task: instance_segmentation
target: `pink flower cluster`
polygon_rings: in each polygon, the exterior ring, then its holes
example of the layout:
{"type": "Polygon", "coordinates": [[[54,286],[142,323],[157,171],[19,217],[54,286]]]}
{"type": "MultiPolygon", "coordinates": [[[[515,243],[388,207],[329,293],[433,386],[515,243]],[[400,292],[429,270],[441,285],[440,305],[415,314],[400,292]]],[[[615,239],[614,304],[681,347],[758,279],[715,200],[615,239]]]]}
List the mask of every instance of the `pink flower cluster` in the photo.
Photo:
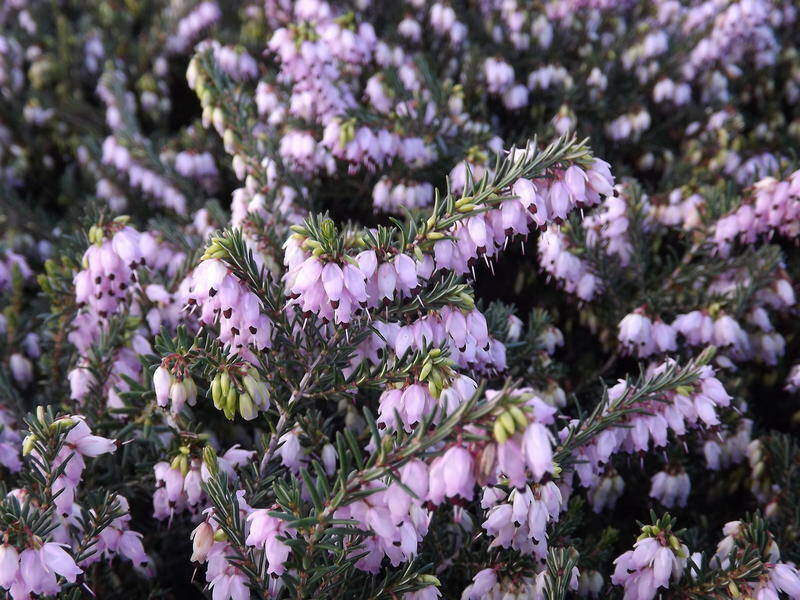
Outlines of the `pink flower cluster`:
{"type": "Polygon", "coordinates": [[[786,160],[785,157],[768,152],[762,152],[746,158],[735,152],[730,152],[726,160],[724,168],[725,173],[734,177],[737,183],[741,185],[745,185],[757,182],[761,179],[766,178],[779,171],[781,162],[786,160]]]}
{"type": "MultiPolygon", "coordinates": [[[[619,452],[645,452],[651,447],[663,447],[667,445],[670,430],[677,438],[686,435],[689,430],[717,428],[720,424],[719,410],[730,405],[731,398],[727,393],[711,367],[706,366],[701,369],[700,378],[689,388],[665,392],[657,399],[648,399],[633,406],[644,411],[630,414],[623,419],[620,426],[604,430],[587,445],[579,448],[575,454],[579,461],[574,470],[583,486],[594,489],[602,483],[602,475],[612,456],[619,452]]],[[[681,498],[687,485],[684,481],[674,488],[670,487],[668,495],[659,476],[659,485],[654,488],[660,498],[681,498]]],[[[623,380],[608,390],[608,403],[612,404],[632,392],[623,380]]],[[[658,365],[651,365],[647,372],[650,377],[663,372],[673,361],[668,360],[658,365]]],[[[566,437],[574,423],[560,432],[562,438],[566,437]]]]}
{"type": "MultiPolygon", "coordinates": [[[[207,465],[199,458],[188,459],[185,473],[178,465],[162,461],[154,464],[155,490],[153,494],[154,518],[161,520],[169,518],[186,510],[193,514],[199,511],[206,499],[201,484],[209,479],[210,475],[207,465]]],[[[255,452],[241,449],[236,445],[227,450],[223,455],[217,458],[218,467],[227,474],[232,481],[236,481],[237,477],[235,469],[250,462],[255,452]]]]}
{"type": "MultiPolygon", "coordinates": [[[[342,264],[334,261],[324,262],[313,256],[304,259],[295,266],[291,266],[285,277],[287,290],[290,296],[306,316],[317,315],[325,322],[349,323],[355,314],[367,306],[371,297],[373,304],[378,299],[367,294],[367,279],[373,277],[377,270],[377,261],[375,253],[371,251],[364,251],[356,258],[358,266],[349,262],[342,264]]],[[[393,276],[402,275],[403,281],[417,285],[416,267],[412,258],[401,254],[393,263],[384,263],[381,267],[386,273],[390,268],[393,276]]],[[[389,293],[388,279],[384,277],[386,293],[389,293]]],[[[392,299],[394,292],[394,285],[392,285],[388,299],[392,299]]]]}
{"type": "Polygon", "coordinates": [[[291,86],[292,101],[290,110],[297,116],[325,124],[334,116],[341,114],[356,104],[353,93],[346,84],[345,73],[360,73],[360,66],[371,61],[376,42],[376,35],[370,23],[360,23],[353,29],[341,25],[337,20],[333,8],[326,2],[318,0],[309,0],[297,3],[279,19],[283,22],[273,26],[274,32],[268,43],[269,50],[274,52],[280,62],[284,80],[291,86]],[[289,24],[304,23],[315,35],[305,36],[289,24]]]}
{"type": "Polygon", "coordinates": [[[774,330],[766,310],[757,304],[763,304],[780,310],[795,304],[794,292],[786,279],[780,279],[775,282],[775,294],[769,290],[762,290],[756,297],[756,305],[747,316],[747,325],[756,329],[754,332],[745,330],[737,320],[726,314],[720,314],[713,320],[706,311],[697,310],[677,316],[672,325],[677,332],[683,335],[687,344],[694,346],[712,344],[723,349],[731,359],[741,361],[757,357],[767,364],[774,365],[784,353],[785,342],[782,336],[774,330]]]}
{"type": "MultiPolygon", "coordinates": [[[[767,576],[746,585],[741,591],[755,598],[767,600],[778,600],[783,594],[793,600],[800,600],[800,572],[794,564],[782,562],[780,550],[774,540],[770,540],[766,548],[767,576]]],[[[741,521],[732,521],[725,524],[723,528],[723,539],[719,542],[715,554],[709,559],[712,566],[723,569],[728,569],[731,565],[730,558],[732,553],[736,553],[737,544],[743,539],[744,535],[743,527],[741,521]]]]}
{"type": "MultiPolygon", "coordinates": [[[[741,361],[756,357],[773,366],[784,352],[785,342],[782,336],[774,330],[766,310],[760,306],[755,306],[747,316],[747,323],[758,330],[750,334],[738,321],[728,314],[720,313],[713,319],[706,310],[696,310],[677,316],[670,325],[657,318],[651,321],[643,306],[625,316],[619,324],[619,341],[626,353],[642,357],[677,350],[678,333],[682,335],[686,343],[691,346],[702,346],[712,344],[721,349],[732,359],[741,361]]],[[[782,297],[776,296],[782,305],[785,301],[790,307],[795,301],[790,286],[782,297]]]]}
{"type": "MultiPolygon", "coordinates": [[[[385,556],[393,566],[410,561],[417,553],[417,547],[427,533],[432,513],[422,507],[423,500],[435,493],[433,486],[442,484],[443,474],[452,482],[461,475],[439,471],[433,463],[430,468],[421,460],[413,459],[399,469],[399,479],[405,487],[413,492],[414,496],[410,495],[406,489],[395,482],[386,487],[376,484],[369,484],[377,491],[336,511],[335,518],[353,519],[359,523],[364,530],[371,533],[357,553],[367,552],[356,564],[358,568],[373,573],[378,572],[385,556]]],[[[453,461],[452,466],[462,461],[453,461]]]]}
{"type": "Polygon", "coordinates": [[[174,374],[165,360],[153,373],[153,383],[157,404],[162,407],[166,407],[171,401],[171,409],[173,413],[179,413],[185,404],[194,406],[197,394],[197,389],[190,373],[186,373],[184,369],[174,368],[174,374]]]}
{"type": "Polygon", "coordinates": [[[374,207],[378,210],[393,213],[402,213],[402,209],[406,208],[410,210],[426,207],[433,203],[434,192],[433,187],[430,183],[413,181],[400,181],[396,182],[387,177],[383,177],[376,183],[372,194],[374,207]]]}
{"type": "Polygon", "coordinates": [[[124,514],[112,520],[110,524],[100,532],[95,548],[96,552],[82,562],[80,566],[86,566],[95,563],[102,558],[110,562],[114,557],[119,556],[131,561],[136,568],[142,570],[147,570],[152,561],[145,552],[142,542],[142,534],[130,529],[131,517],[129,513],[129,502],[124,496],[116,495],[115,500],[124,514]]]}
{"type": "Polygon", "coordinates": [[[518,110],[529,106],[529,92],[539,89],[546,90],[552,87],[562,87],[568,89],[573,86],[573,79],[564,67],[550,64],[534,70],[528,75],[527,86],[522,84],[516,84],[514,70],[508,63],[501,59],[490,57],[484,61],[484,72],[488,93],[500,96],[506,109],[511,110],[518,110]]]}
{"type": "Polygon", "coordinates": [[[690,54],[688,63],[683,68],[685,77],[689,79],[697,77],[698,73],[715,67],[739,63],[746,54],[754,53],[756,65],[772,65],[776,60],[779,49],[774,34],[773,27],[779,26],[785,18],[788,23],[794,22],[795,15],[791,12],[785,13],[771,3],[764,0],[734,1],[718,12],[712,8],[699,5],[690,11],[686,19],[686,27],[695,28],[700,24],[712,23],[711,28],[707,35],[700,39],[690,54]]]}
{"type": "Polygon", "coordinates": [[[649,129],[651,124],[651,117],[649,112],[645,108],[640,108],[634,112],[623,114],[608,123],[605,128],[607,136],[612,140],[617,141],[638,140],[642,133],[649,129]]]}
{"type": "Polygon", "coordinates": [[[381,129],[376,132],[366,126],[361,126],[350,135],[347,122],[335,118],[326,125],[321,142],[322,146],[328,149],[333,156],[349,163],[351,171],[357,171],[361,165],[371,170],[387,166],[397,158],[412,167],[423,167],[433,162],[437,156],[435,147],[416,136],[404,137],[387,129],[381,129]]]}
{"type": "Polygon", "coordinates": [[[92,244],[84,254],[84,269],[74,277],[76,303],[89,305],[93,311],[101,316],[116,313],[129,293],[129,289],[136,283],[136,269],[147,262],[150,257],[156,252],[157,246],[155,241],[149,233],[140,233],[131,227],[123,226],[114,231],[110,237],[105,238],[98,244],[92,244]]]}
{"type": "Polygon", "coordinates": [[[792,240],[800,235],[800,170],[796,170],[781,181],[769,176],[754,184],[751,198],[746,200],[732,213],[718,220],[714,226],[714,240],[720,253],[724,256],[728,256],[733,244],[739,240],[746,244],[754,244],[759,237],[776,232],[792,240]]]}
{"type": "MultiPolygon", "coordinates": [[[[599,202],[602,196],[613,192],[613,178],[606,162],[596,158],[587,171],[576,165],[567,166],[564,170],[556,169],[535,180],[520,179],[513,184],[510,196],[505,199],[495,208],[457,222],[449,233],[455,240],[439,240],[434,246],[436,268],[453,270],[461,274],[467,274],[480,257],[491,258],[506,246],[508,239],[516,235],[525,236],[537,227],[544,229],[550,223],[563,221],[574,208],[593,205],[599,202]]],[[[523,160],[528,151],[514,150],[512,155],[517,160],[523,160]]]]}
{"type": "Polygon", "coordinates": [[[528,86],[531,90],[540,89],[548,90],[552,87],[560,87],[568,89],[572,87],[574,82],[568,71],[562,66],[552,64],[548,64],[531,72],[528,77],[528,86]]]}
{"type": "Polygon", "coordinates": [[[604,252],[609,255],[616,256],[623,267],[629,264],[633,250],[628,233],[630,226],[628,200],[624,195],[624,189],[621,185],[617,187],[615,195],[607,196],[600,205],[597,210],[585,216],[582,223],[586,233],[586,245],[592,249],[602,242],[604,252]]]}
{"type": "Polygon", "coordinates": [[[115,453],[117,446],[114,440],[92,434],[90,428],[83,417],[79,416],[64,417],[64,423],[73,423],[64,439],[63,445],[54,462],[55,467],[67,463],[64,472],[53,482],[53,494],[59,493],[54,500],[57,510],[63,514],[69,514],[73,504],[77,487],[82,479],[83,472],[86,466],[84,458],[92,458],[109,453],[115,453]]]}
{"type": "Polygon", "coordinates": [[[414,426],[430,416],[436,411],[437,421],[445,414],[450,414],[461,404],[473,396],[477,388],[477,384],[467,376],[460,376],[452,381],[451,386],[442,390],[438,398],[432,397],[427,384],[418,382],[411,383],[401,388],[391,388],[384,391],[379,398],[378,421],[379,426],[395,429],[402,426],[406,431],[412,431],[414,426]],[[400,423],[396,422],[396,416],[400,416],[400,423]]]}
{"type": "Polygon", "coordinates": [[[250,525],[249,533],[246,539],[246,545],[263,549],[268,563],[267,572],[271,574],[280,575],[285,571],[284,564],[288,558],[291,551],[290,547],[278,538],[283,537],[292,537],[296,532],[291,528],[286,526],[285,522],[269,515],[268,509],[255,509],[248,515],[247,520],[250,525]]]}
{"type": "MultiPolygon", "coordinates": [[[[119,394],[129,390],[130,386],[125,376],[138,381],[142,371],[142,366],[138,356],[145,354],[151,354],[152,348],[141,332],[136,332],[131,339],[131,347],[121,347],[113,353],[113,359],[102,388],[98,390],[106,397],[108,409],[119,409],[125,406],[119,394]]],[[[97,389],[97,382],[89,367],[87,358],[83,355],[78,363],[68,374],[70,386],[70,398],[82,403],[92,390],[97,389]]],[[[74,331],[70,338],[82,354],[87,353],[97,331],[95,327],[87,328],[74,331]]]]}
{"type": "Polygon", "coordinates": [[[318,146],[311,132],[295,130],[290,130],[281,138],[279,150],[284,163],[291,169],[298,172],[312,173],[320,169],[324,169],[329,173],[334,170],[334,164],[324,149],[318,146]]]}
{"type": "MultiPolygon", "coordinates": [[[[378,39],[372,25],[357,15],[351,24],[331,4],[318,0],[306,0],[280,10],[267,10],[273,33],[267,48],[275,56],[279,74],[276,82],[260,81],[256,94],[257,109],[269,126],[277,130],[280,158],[290,169],[305,177],[319,172],[336,173],[336,159],[348,164],[350,173],[362,169],[390,171],[416,169],[429,165],[443,154],[440,146],[431,142],[432,136],[454,138],[469,137],[481,142],[488,127],[464,113],[462,95],[455,95],[445,103],[438,103],[426,86],[424,75],[415,60],[416,52],[378,39]],[[362,95],[376,118],[368,121],[352,118],[352,110],[362,95]],[[387,71],[396,71],[403,89],[388,84],[387,71]]],[[[380,184],[375,190],[376,205],[397,211],[406,199],[410,208],[430,202],[427,183],[402,191],[403,183],[389,195],[380,184]]],[[[457,45],[468,30],[458,21],[453,8],[436,2],[429,10],[431,28],[457,45]]],[[[398,26],[400,33],[413,41],[421,34],[420,21],[424,18],[421,13],[414,18],[409,14],[398,26]]],[[[386,174],[393,182],[398,180],[394,173],[386,174]]]]}
{"type": "Polygon", "coordinates": [[[612,584],[624,586],[624,600],[651,600],[656,597],[659,588],[669,588],[670,579],[677,580],[681,577],[686,567],[686,562],[689,552],[685,545],[681,545],[679,549],[672,548],[668,540],[661,537],[647,537],[635,543],[634,549],[626,552],[615,560],[616,568],[611,578],[612,584]]]}
{"type": "MultiPolygon", "coordinates": [[[[55,479],[52,487],[57,511],[53,516],[54,528],[48,531],[47,540],[30,538],[27,549],[19,550],[8,543],[8,534],[0,548],[0,587],[7,589],[10,597],[17,600],[29,599],[31,594],[49,595],[58,593],[61,587],[56,576],[62,576],[67,582],[74,583],[85,567],[102,559],[110,560],[118,555],[132,561],[137,569],[148,569],[150,561],[143,548],[140,534],[129,529],[128,502],[123,496],[114,496],[124,514],[112,521],[89,546],[95,551],[78,566],[68,549],[87,548],[82,538],[84,523],[81,518],[81,507],[74,501],[77,487],[82,478],[86,458],[115,452],[117,442],[93,434],[83,418],[78,416],[59,418],[53,425],[59,428],[69,428],[63,439],[61,448],[53,463],[54,468],[66,465],[62,474],[55,479]]],[[[10,492],[23,507],[38,507],[25,489],[15,489],[10,492]]],[[[42,460],[34,446],[33,455],[42,460]]]]}
{"type": "MultiPolygon", "coordinates": [[[[214,598],[221,600],[247,600],[251,597],[247,576],[230,558],[236,556],[236,551],[228,541],[217,541],[218,533],[224,533],[214,517],[214,508],[204,510],[205,518],[191,533],[193,548],[192,561],[207,563],[206,578],[214,598]]],[[[250,525],[246,544],[261,547],[268,565],[268,572],[277,576],[283,572],[283,564],[288,557],[288,547],[275,538],[279,535],[288,536],[291,532],[284,529],[282,525],[271,521],[264,511],[255,510],[246,503],[243,490],[238,490],[236,494],[241,521],[250,525]]],[[[282,586],[281,580],[275,577],[268,580],[267,597],[275,597],[282,586]]]]}
{"type": "Polygon", "coordinates": [[[220,340],[229,346],[232,353],[238,353],[245,357],[250,356],[249,349],[262,350],[271,347],[272,323],[268,316],[263,313],[260,300],[246,285],[233,274],[220,259],[205,259],[195,268],[192,274],[187,296],[187,302],[191,311],[197,311],[200,322],[207,326],[219,325],[220,340]]]}
{"type": "Polygon", "coordinates": [[[717,470],[742,462],[747,455],[752,436],[753,420],[746,418],[741,418],[734,428],[728,428],[722,427],[715,432],[709,432],[708,437],[703,445],[703,452],[708,468],[712,470],[717,470]]]}
{"type": "Polygon", "coordinates": [[[215,23],[221,18],[221,13],[218,5],[215,1],[206,0],[194,6],[190,12],[179,21],[174,36],[169,37],[168,48],[171,52],[181,53],[186,51],[198,37],[204,29],[208,28],[215,23]]]}
{"type": "Polygon", "coordinates": [[[199,180],[206,189],[213,189],[219,174],[213,156],[208,152],[199,152],[183,151],[176,154],[174,161],[175,170],[181,175],[188,178],[199,180]]]}
{"type": "Polygon", "coordinates": [[[501,94],[513,85],[514,81],[514,69],[507,63],[501,59],[491,57],[484,60],[484,74],[486,81],[488,92],[494,94],[501,94]]]}
{"type": "Polygon", "coordinates": [[[682,507],[686,505],[691,488],[691,483],[688,474],[681,468],[669,468],[655,474],[651,480],[650,497],[657,499],[663,505],[668,508],[675,506],[682,507]]]}
{"type": "Polygon", "coordinates": [[[58,594],[61,588],[56,577],[61,576],[69,582],[74,583],[83,570],[77,566],[73,558],[60,543],[46,542],[40,546],[30,547],[18,552],[16,548],[6,543],[0,544],[0,586],[6,590],[12,600],[28,600],[32,594],[43,595],[51,595],[58,594]]]}
{"type": "Polygon", "coordinates": [[[691,100],[691,88],[689,84],[676,82],[669,78],[665,77],[658,81],[653,90],[653,99],[656,103],[669,102],[678,106],[688,104],[691,100]]]}
{"type": "Polygon", "coordinates": [[[149,334],[146,327],[140,327],[131,335],[126,345],[113,349],[108,373],[101,390],[106,397],[109,408],[117,409],[125,407],[119,393],[130,390],[126,376],[137,380],[142,372],[139,356],[151,353],[150,334],[160,331],[162,324],[177,325],[183,318],[177,299],[159,284],[153,283],[146,286],[143,294],[134,294],[133,290],[140,290],[137,271],[145,267],[149,276],[175,275],[183,256],[181,252],[175,252],[166,244],[160,243],[148,232],[141,233],[119,221],[114,221],[100,229],[96,226],[89,231],[94,242],[84,253],[84,268],[74,276],[76,302],[82,305],[72,324],[68,339],[79,350],[79,360],[68,376],[70,384],[70,397],[81,402],[97,384],[91,371],[90,350],[106,327],[108,315],[127,311],[133,315],[141,315],[146,308],[145,320],[151,327],[149,334]],[[153,304],[147,309],[148,300],[153,304]]]}
{"type": "Polygon", "coordinates": [[[482,372],[502,372],[506,366],[506,350],[504,345],[489,334],[485,316],[477,309],[466,311],[452,307],[445,307],[438,311],[432,311],[407,325],[396,322],[377,321],[374,326],[380,334],[371,336],[363,350],[375,364],[379,362],[377,351],[388,347],[392,349],[397,357],[402,357],[408,350],[421,351],[425,348],[447,345],[449,352],[449,356],[458,367],[465,369],[469,368],[482,372]]]}
{"type": "MultiPolygon", "coordinates": [[[[316,315],[324,322],[348,323],[365,309],[376,309],[402,298],[414,297],[432,273],[432,260],[427,256],[419,263],[405,253],[382,257],[379,262],[378,254],[373,250],[362,251],[352,260],[324,260],[308,254],[293,235],[285,244],[285,261],[289,269],[285,277],[285,284],[291,305],[297,305],[307,318],[316,315]]],[[[490,352],[495,360],[502,355],[499,347],[492,351],[484,317],[477,310],[466,315],[456,310],[445,310],[442,314],[425,317],[409,328],[404,328],[397,324],[379,324],[383,333],[389,337],[390,343],[398,346],[398,357],[416,342],[422,348],[424,338],[428,344],[443,342],[445,330],[454,342],[455,349],[465,355],[464,362],[477,362],[475,353],[484,350],[490,352]]]]}
{"type": "Polygon", "coordinates": [[[514,487],[508,495],[499,488],[489,487],[484,491],[481,504],[484,509],[488,509],[483,526],[487,533],[494,538],[490,547],[513,548],[521,553],[533,555],[539,559],[547,557],[547,525],[556,522],[565,505],[560,488],[552,481],[518,487],[514,487]]]}
{"type": "MultiPolygon", "coordinates": [[[[470,585],[465,588],[461,596],[461,600],[504,600],[508,598],[524,598],[534,600],[545,600],[547,589],[546,581],[547,569],[542,569],[533,577],[528,577],[516,573],[506,578],[501,578],[498,567],[484,569],[475,574],[470,585]]],[[[569,590],[583,596],[582,589],[580,584],[582,575],[575,566],[572,571],[568,586],[569,590]]]]}
{"type": "Polygon", "coordinates": [[[258,74],[258,65],[255,59],[242,47],[234,47],[221,44],[215,40],[208,40],[198,45],[198,51],[203,51],[209,47],[213,53],[214,59],[222,70],[232,79],[236,81],[243,81],[256,78],[258,74]]]}
{"type": "Polygon", "coordinates": [[[538,253],[541,268],[563,285],[565,290],[576,295],[583,301],[591,301],[600,289],[602,284],[601,280],[594,274],[590,265],[569,250],[571,245],[566,235],[556,228],[550,227],[539,236],[538,247],[538,253]]]}
{"type": "MultiPolygon", "coordinates": [[[[523,400],[517,407],[528,420],[527,425],[503,442],[498,442],[496,458],[490,482],[495,483],[502,482],[514,487],[521,488],[528,482],[540,482],[546,475],[554,473],[553,456],[553,448],[554,438],[547,426],[554,425],[556,409],[542,400],[527,388],[518,388],[509,393],[510,397],[523,400]]],[[[493,390],[487,390],[486,397],[490,400],[501,393],[493,390]]]]}
{"type": "Polygon", "coordinates": [[[131,187],[137,188],[159,200],[164,206],[173,210],[179,214],[187,214],[187,200],[184,194],[179,190],[166,178],[133,157],[130,150],[119,142],[113,134],[106,138],[102,146],[102,162],[117,169],[131,187]]]}
{"type": "Polygon", "coordinates": [[[643,358],[659,353],[671,352],[677,350],[677,332],[675,327],[666,323],[659,319],[653,321],[645,314],[644,309],[640,308],[625,316],[619,323],[619,338],[620,344],[626,353],[643,358]]]}
{"type": "Polygon", "coordinates": [[[22,439],[20,434],[16,428],[16,421],[12,413],[4,406],[0,404],[0,465],[6,468],[13,473],[18,472],[22,465],[19,454],[19,445],[22,439]]]}
{"type": "Polygon", "coordinates": [[[587,497],[591,503],[593,511],[600,514],[606,508],[610,509],[614,507],[625,490],[625,481],[616,470],[609,466],[605,470],[595,481],[594,486],[589,489],[587,493],[587,497]]]}

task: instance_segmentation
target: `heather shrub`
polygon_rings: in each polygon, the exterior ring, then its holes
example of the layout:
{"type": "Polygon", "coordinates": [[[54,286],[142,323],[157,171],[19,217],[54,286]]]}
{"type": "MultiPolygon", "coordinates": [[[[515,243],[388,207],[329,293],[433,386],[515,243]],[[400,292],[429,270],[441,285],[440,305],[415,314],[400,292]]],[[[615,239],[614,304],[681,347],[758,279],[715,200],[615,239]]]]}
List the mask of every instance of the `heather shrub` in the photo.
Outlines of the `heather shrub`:
{"type": "Polygon", "coordinates": [[[789,0],[538,1],[196,0],[5,0],[0,10],[0,594],[9,598],[326,598],[432,600],[611,598],[650,599],[800,598],[800,444],[797,440],[800,363],[795,282],[800,272],[800,169],[794,152],[800,138],[800,13],[789,0]]]}

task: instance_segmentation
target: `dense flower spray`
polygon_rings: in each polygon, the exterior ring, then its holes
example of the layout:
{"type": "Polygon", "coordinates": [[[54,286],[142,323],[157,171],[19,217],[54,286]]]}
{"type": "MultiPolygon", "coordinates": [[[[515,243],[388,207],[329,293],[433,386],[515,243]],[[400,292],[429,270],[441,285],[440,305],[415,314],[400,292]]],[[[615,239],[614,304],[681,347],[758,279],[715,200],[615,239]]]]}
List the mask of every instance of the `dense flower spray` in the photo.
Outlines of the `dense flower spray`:
{"type": "Polygon", "coordinates": [[[339,0],[151,1],[50,3],[9,0],[0,7],[0,592],[12,598],[204,596],[217,600],[301,598],[423,600],[621,598],[799,598],[797,393],[800,388],[796,288],[800,207],[800,175],[791,150],[800,140],[800,63],[797,7],[789,0],[674,1],[546,0],[347,2],[339,0]]]}

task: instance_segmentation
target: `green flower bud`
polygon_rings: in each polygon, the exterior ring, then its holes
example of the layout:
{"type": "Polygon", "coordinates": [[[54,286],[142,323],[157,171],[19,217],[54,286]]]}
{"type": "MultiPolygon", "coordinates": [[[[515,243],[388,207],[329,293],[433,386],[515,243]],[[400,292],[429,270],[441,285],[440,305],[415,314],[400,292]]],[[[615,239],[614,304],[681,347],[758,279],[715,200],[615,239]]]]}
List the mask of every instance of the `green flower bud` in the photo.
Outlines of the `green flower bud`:
{"type": "Polygon", "coordinates": [[[215,477],[219,473],[218,461],[216,452],[212,446],[206,445],[203,450],[203,462],[206,466],[210,474],[215,477]]]}
{"type": "Polygon", "coordinates": [[[252,420],[257,416],[257,410],[249,394],[245,393],[239,396],[239,400],[238,407],[241,417],[247,421],[252,420]]]}
{"type": "Polygon", "coordinates": [[[214,534],[214,540],[218,542],[224,542],[228,540],[227,534],[221,529],[218,529],[214,534]]]}
{"type": "Polygon", "coordinates": [[[23,456],[27,456],[33,450],[36,440],[36,436],[30,433],[24,440],[22,446],[22,450],[23,456]]]}
{"type": "Polygon", "coordinates": [[[475,305],[474,300],[472,296],[463,292],[459,294],[459,298],[463,306],[468,310],[474,309],[475,305]]]}
{"type": "Polygon", "coordinates": [[[230,377],[227,371],[223,371],[220,377],[220,381],[221,391],[222,395],[227,397],[228,393],[229,393],[230,387],[231,382],[230,377]]]}
{"type": "Polygon", "coordinates": [[[212,398],[215,408],[221,409],[222,390],[221,387],[221,378],[218,374],[212,381],[211,390],[212,398]]]}
{"type": "Polygon", "coordinates": [[[60,433],[65,432],[72,428],[75,424],[75,422],[72,418],[68,417],[63,417],[56,420],[50,425],[50,429],[56,433],[60,433]]]}
{"type": "Polygon", "coordinates": [[[525,429],[528,425],[528,420],[525,414],[518,406],[512,405],[508,410],[509,413],[514,420],[517,425],[520,429],[525,429]]]}
{"type": "Polygon", "coordinates": [[[238,408],[238,395],[237,390],[232,385],[229,389],[225,399],[225,404],[223,410],[223,412],[228,420],[233,420],[238,408]]]}
{"type": "Polygon", "coordinates": [[[431,362],[425,361],[423,365],[419,375],[419,379],[423,381],[426,379],[431,372],[433,366],[431,362]]]}
{"type": "Polygon", "coordinates": [[[493,434],[496,441],[500,444],[505,443],[508,438],[508,434],[505,428],[499,420],[494,422],[493,430],[493,434]]]}
{"type": "Polygon", "coordinates": [[[515,432],[515,423],[513,418],[508,412],[504,412],[499,416],[497,420],[506,431],[508,434],[508,436],[512,436],[515,432]]]}

